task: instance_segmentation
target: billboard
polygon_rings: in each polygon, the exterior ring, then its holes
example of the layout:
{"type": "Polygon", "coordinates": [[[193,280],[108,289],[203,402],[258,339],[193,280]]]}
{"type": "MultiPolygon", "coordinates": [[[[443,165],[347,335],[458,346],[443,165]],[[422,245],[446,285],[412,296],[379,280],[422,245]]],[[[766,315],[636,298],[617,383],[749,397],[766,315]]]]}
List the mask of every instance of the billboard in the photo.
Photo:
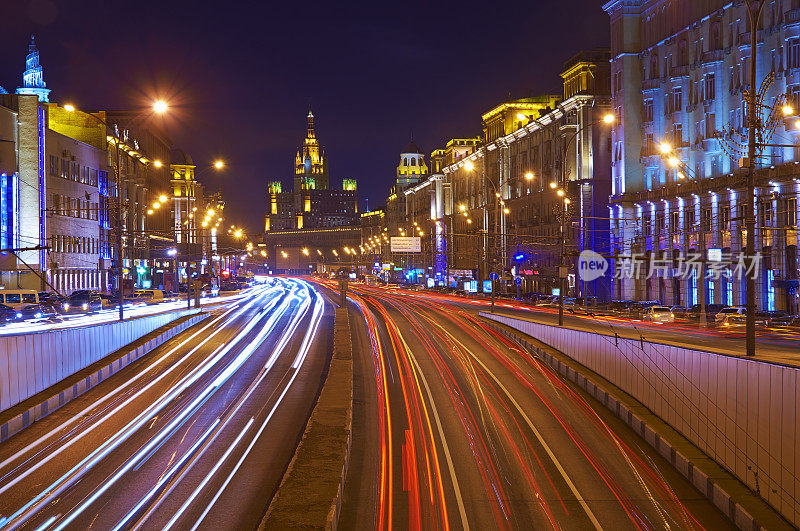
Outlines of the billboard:
{"type": "Polygon", "coordinates": [[[390,242],[391,252],[417,253],[421,252],[421,237],[391,237],[390,242]]]}

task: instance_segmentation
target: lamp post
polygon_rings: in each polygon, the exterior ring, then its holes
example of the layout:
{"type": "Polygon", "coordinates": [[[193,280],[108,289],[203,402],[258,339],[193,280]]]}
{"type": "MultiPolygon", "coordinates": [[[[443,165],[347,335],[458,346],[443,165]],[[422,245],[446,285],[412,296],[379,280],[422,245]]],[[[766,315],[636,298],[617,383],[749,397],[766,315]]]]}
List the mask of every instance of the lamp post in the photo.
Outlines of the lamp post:
{"type": "MultiPolygon", "coordinates": [[[[565,286],[565,281],[567,277],[567,270],[564,264],[565,254],[566,236],[565,225],[570,221],[569,210],[569,205],[571,201],[568,197],[564,197],[567,193],[567,152],[572,141],[576,139],[583,130],[602,122],[607,125],[612,125],[617,118],[611,113],[607,113],[600,119],[591,121],[578,128],[568,139],[564,148],[564,155],[562,164],[561,183],[561,190],[558,192],[564,191],[559,196],[564,198],[563,218],[560,229],[560,239],[559,282],[559,305],[558,322],[559,326],[563,326],[563,305],[565,286]]],[[[585,282],[584,284],[584,303],[588,311],[588,298],[585,292],[585,282]]]]}
{"type": "Polygon", "coordinates": [[[698,222],[698,236],[701,256],[699,280],[698,301],[700,307],[699,322],[701,328],[707,327],[707,309],[706,292],[707,286],[706,282],[705,267],[707,256],[703,216],[702,197],[703,197],[699,176],[689,169],[685,163],[673,155],[672,146],[666,143],[661,143],[659,146],[662,155],[667,157],[668,164],[677,170],[678,178],[683,179],[689,177],[689,181],[695,184],[697,192],[698,204],[700,215],[698,222]]]}
{"type": "MultiPolygon", "coordinates": [[[[116,258],[117,280],[119,292],[119,321],[124,320],[124,293],[123,270],[123,233],[124,229],[123,216],[123,210],[124,206],[122,177],[120,169],[120,146],[121,140],[117,134],[114,139],[115,149],[115,174],[117,190],[117,205],[116,258]]],[[[157,114],[162,114],[168,111],[168,104],[162,100],[153,101],[152,110],[157,114]]],[[[95,115],[90,113],[85,113],[92,117],[108,129],[109,127],[106,121],[95,115]]],[[[77,109],[71,104],[65,104],[64,109],[68,112],[73,112],[77,109]]],[[[140,114],[138,117],[144,116],[144,114],[140,114]]],[[[135,117],[131,122],[135,122],[135,117]]]]}

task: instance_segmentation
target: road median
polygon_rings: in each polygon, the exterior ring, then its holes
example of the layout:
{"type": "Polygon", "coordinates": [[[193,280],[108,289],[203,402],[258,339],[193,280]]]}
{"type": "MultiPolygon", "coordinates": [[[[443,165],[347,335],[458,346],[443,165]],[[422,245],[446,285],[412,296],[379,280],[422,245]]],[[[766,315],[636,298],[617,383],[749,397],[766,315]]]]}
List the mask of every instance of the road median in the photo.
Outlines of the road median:
{"type": "Polygon", "coordinates": [[[327,377],[316,405],[310,417],[301,441],[274,497],[258,529],[336,529],[350,454],[352,434],[353,366],[349,319],[346,306],[336,309],[334,329],[333,354],[327,377]]]}

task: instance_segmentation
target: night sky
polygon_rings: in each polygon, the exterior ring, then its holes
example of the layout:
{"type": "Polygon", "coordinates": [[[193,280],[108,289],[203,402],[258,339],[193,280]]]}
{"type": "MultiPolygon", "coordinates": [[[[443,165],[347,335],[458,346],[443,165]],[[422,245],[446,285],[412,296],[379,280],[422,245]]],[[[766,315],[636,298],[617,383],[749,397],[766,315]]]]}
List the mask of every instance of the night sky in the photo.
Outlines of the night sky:
{"type": "Polygon", "coordinates": [[[564,62],[580,50],[608,45],[609,25],[600,0],[537,0],[494,2],[374,2],[364,3],[262,2],[144,1],[17,0],[3,7],[0,85],[10,92],[20,85],[30,34],[35,33],[51,101],[74,104],[79,108],[137,108],[160,96],[172,104],[163,124],[176,146],[185,149],[200,167],[220,156],[230,164],[219,177],[208,170],[199,178],[213,191],[223,185],[228,221],[246,224],[251,231],[262,230],[266,183],[277,178],[290,185],[295,152],[305,134],[305,117],[311,101],[319,138],[328,156],[334,186],[345,176],[358,179],[361,210],[367,197],[372,208],[382,204],[393,182],[399,153],[411,138],[428,154],[448,139],[479,134],[480,114],[506,98],[561,92],[559,73],[564,62]]]}

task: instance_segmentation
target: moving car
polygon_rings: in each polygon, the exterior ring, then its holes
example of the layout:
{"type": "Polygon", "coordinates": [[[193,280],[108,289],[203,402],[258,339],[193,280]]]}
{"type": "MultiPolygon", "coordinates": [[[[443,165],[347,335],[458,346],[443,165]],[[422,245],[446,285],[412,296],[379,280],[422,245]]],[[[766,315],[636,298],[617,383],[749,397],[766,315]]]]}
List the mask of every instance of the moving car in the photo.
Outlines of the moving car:
{"type": "Polygon", "coordinates": [[[643,320],[654,322],[674,322],[675,317],[671,308],[664,306],[651,306],[644,311],[642,315],[643,320]]]}
{"type": "Polygon", "coordinates": [[[62,318],[56,309],[52,304],[32,304],[30,305],[20,307],[17,311],[17,318],[23,320],[36,320],[40,319],[59,320],[62,318]]]}
{"type": "Polygon", "coordinates": [[[16,321],[22,318],[22,314],[16,309],[4,304],[0,304],[0,326],[10,322],[16,321]]]}
{"type": "MultiPolygon", "coordinates": [[[[717,324],[717,326],[723,329],[744,328],[746,327],[746,315],[742,314],[726,314],[717,324]]],[[[767,319],[757,314],[755,320],[756,327],[767,327],[767,319]]]]}
{"type": "Polygon", "coordinates": [[[70,295],[62,304],[62,310],[66,313],[88,313],[98,311],[103,308],[103,303],[99,293],[91,290],[77,290],[70,295]]]}

